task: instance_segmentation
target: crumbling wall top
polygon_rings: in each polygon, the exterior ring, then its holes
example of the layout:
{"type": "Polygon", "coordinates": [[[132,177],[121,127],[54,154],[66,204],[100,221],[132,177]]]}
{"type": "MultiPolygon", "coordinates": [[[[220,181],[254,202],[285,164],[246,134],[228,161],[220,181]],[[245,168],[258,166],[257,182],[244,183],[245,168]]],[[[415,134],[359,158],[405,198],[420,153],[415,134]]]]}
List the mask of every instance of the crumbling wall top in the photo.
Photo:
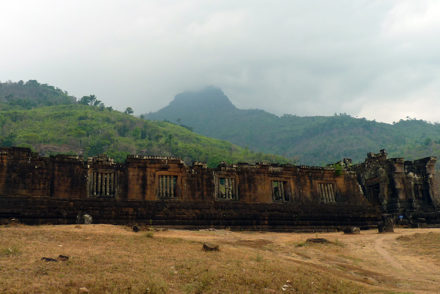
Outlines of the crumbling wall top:
{"type": "Polygon", "coordinates": [[[381,149],[379,153],[375,153],[371,152],[367,153],[367,159],[381,159],[385,160],[387,159],[387,155],[388,155],[385,149],[381,149]]]}
{"type": "Polygon", "coordinates": [[[25,147],[1,147],[0,150],[0,154],[8,157],[15,160],[22,160],[41,159],[40,155],[38,153],[34,152],[29,148],[25,147]]]}
{"type": "Polygon", "coordinates": [[[100,164],[109,165],[113,165],[115,164],[114,159],[111,158],[106,155],[98,155],[100,156],[93,157],[89,157],[87,161],[89,165],[90,164],[100,164]]]}
{"type": "Polygon", "coordinates": [[[343,158],[343,159],[334,163],[328,164],[327,163],[326,167],[333,167],[337,165],[342,167],[345,168],[350,167],[352,164],[352,159],[350,158],[343,158]]]}
{"type": "Polygon", "coordinates": [[[404,158],[400,158],[400,157],[398,158],[393,158],[389,159],[390,161],[394,163],[401,164],[405,162],[404,158]]]}
{"type": "Polygon", "coordinates": [[[411,161],[405,161],[404,164],[405,172],[407,173],[411,172],[415,174],[435,174],[435,166],[437,159],[436,157],[432,156],[431,157],[427,157],[411,161]]]}
{"type": "Polygon", "coordinates": [[[319,171],[333,171],[336,170],[332,167],[325,167],[311,166],[305,165],[301,165],[298,167],[302,170],[306,170],[319,171]]]}
{"type": "Polygon", "coordinates": [[[51,155],[50,158],[56,160],[54,161],[69,162],[83,162],[83,157],[78,155],[68,155],[59,154],[55,155],[51,155]]]}
{"type": "Polygon", "coordinates": [[[206,169],[208,168],[206,163],[205,162],[201,162],[195,161],[192,163],[192,168],[199,168],[206,169]]]}
{"type": "Polygon", "coordinates": [[[132,155],[128,155],[125,162],[127,163],[136,162],[154,163],[167,164],[180,164],[186,166],[186,165],[183,160],[180,159],[175,157],[152,156],[132,155]]]}

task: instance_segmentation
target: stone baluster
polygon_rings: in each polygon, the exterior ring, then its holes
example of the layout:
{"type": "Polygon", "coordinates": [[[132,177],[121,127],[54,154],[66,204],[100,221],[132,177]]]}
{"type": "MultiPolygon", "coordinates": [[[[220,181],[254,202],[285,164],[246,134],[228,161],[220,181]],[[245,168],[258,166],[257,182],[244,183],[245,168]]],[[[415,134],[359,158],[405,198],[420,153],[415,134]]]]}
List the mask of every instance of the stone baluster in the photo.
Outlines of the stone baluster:
{"type": "Polygon", "coordinates": [[[175,189],[174,177],[172,176],[170,176],[170,192],[171,198],[174,198],[175,197],[174,193],[175,189]]]}
{"type": "Polygon", "coordinates": [[[335,194],[333,184],[331,184],[329,185],[330,191],[331,199],[330,199],[333,204],[335,201],[335,194]]]}

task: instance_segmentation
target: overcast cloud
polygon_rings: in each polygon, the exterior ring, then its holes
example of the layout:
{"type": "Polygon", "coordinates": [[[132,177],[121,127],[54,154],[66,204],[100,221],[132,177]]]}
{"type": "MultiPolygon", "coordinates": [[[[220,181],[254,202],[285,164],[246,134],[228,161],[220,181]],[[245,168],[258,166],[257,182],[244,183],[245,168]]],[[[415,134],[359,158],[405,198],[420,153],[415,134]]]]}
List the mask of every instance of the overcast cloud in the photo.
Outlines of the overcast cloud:
{"type": "Polygon", "coordinates": [[[261,108],[279,115],[286,113],[301,115],[330,115],[344,112],[355,116],[391,122],[407,116],[440,122],[440,0],[357,0],[217,1],[198,0],[164,1],[127,1],[110,0],[100,1],[0,0],[0,81],[33,79],[59,87],[78,97],[93,93],[107,104],[122,110],[131,105],[138,114],[157,110],[167,105],[178,92],[214,84],[222,89],[239,108],[261,108]]]}

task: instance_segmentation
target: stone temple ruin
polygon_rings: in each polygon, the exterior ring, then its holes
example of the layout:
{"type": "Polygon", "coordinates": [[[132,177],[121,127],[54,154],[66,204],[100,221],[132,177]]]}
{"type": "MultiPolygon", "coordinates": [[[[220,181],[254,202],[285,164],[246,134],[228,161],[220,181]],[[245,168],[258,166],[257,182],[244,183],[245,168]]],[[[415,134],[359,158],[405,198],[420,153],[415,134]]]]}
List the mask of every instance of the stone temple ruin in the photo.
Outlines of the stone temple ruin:
{"type": "Polygon", "coordinates": [[[375,227],[384,213],[411,224],[419,222],[430,224],[440,223],[440,201],[437,180],[434,167],[436,159],[432,157],[409,162],[399,158],[388,159],[385,151],[375,154],[369,154],[365,162],[355,165],[349,164],[349,160],[341,161],[342,170],[329,167],[315,167],[258,163],[254,165],[243,163],[233,165],[221,164],[216,168],[209,168],[203,163],[196,162],[189,167],[180,159],[165,157],[128,156],[124,163],[117,163],[105,156],[92,157],[85,161],[79,156],[58,155],[49,157],[42,157],[26,148],[0,148],[0,219],[16,218],[25,223],[34,224],[52,223],[56,224],[75,223],[79,215],[87,214],[93,216],[93,222],[118,224],[139,223],[187,228],[198,227],[229,227],[237,229],[308,230],[332,230],[344,226],[375,227]]]}
{"type": "Polygon", "coordinates": [[[347,169],[356,172],[358,181],[362,188],[363,193],[366,199],[373,205],[380,208],[382,212],[398,216],[405,219],[410,222],[425,222],[426,217],[430,223],[435,222],[440,223],[439,210],[440,212],[440,179],[436,174],[435,166],[437,158],[433,157],[428,157],[412,161],[406,161],[402,158],[392,158],[388,159],[385,150],[381,150],[378,154],[369,153],[364,162],[350,167],[347,169]]]}

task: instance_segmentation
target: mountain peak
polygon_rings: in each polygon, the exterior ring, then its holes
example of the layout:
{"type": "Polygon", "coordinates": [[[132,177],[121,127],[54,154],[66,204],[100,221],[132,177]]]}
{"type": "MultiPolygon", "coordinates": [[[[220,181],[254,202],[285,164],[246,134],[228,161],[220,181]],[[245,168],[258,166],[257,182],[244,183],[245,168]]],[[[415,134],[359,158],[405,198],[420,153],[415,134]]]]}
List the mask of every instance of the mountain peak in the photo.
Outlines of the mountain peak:
{"type": "Polygon", "coordinates": [[[236,109],[235,107],[229,99],[223,92],[220,88],[213,86],[209,86],[197,91],[186,91],[179,94],[175,96],[174,100],[170,103],[168,107],[177,107],[181,109],[184,108],[193,107],[198,109],[198,111],[216,112],[221,111],[230,111],[236,109]]]}

